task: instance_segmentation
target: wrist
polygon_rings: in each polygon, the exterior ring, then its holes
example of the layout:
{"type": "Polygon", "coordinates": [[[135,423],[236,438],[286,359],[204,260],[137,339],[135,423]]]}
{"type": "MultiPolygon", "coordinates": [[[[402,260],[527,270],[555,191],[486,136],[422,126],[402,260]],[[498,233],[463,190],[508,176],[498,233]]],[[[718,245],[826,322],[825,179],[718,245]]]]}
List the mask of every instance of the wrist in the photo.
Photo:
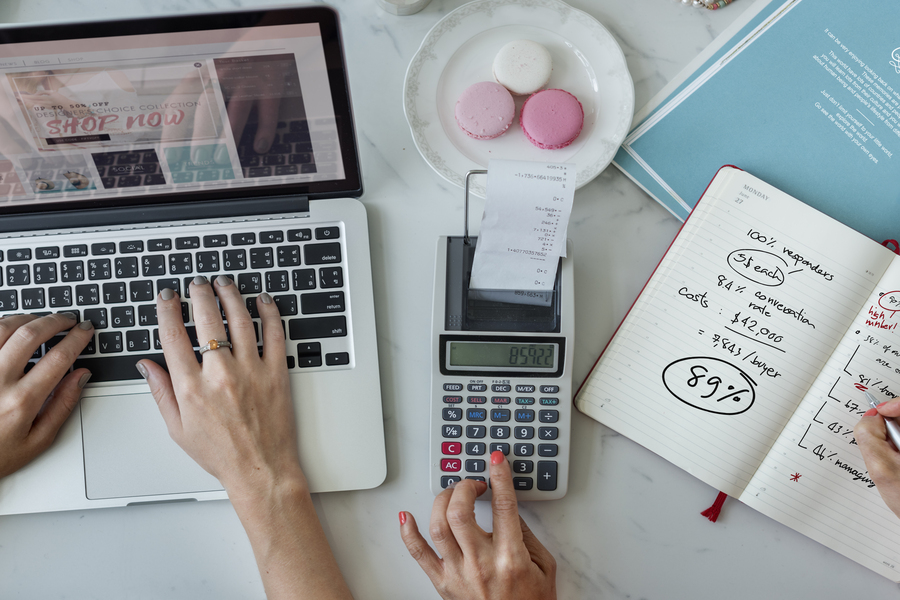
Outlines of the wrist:
{"type": "Polygon", "coordinates": [[[243,519],[254,514],[269,515],[279,514],[300,501],[311,498],[307,481],[298,464],[284,469],[266,472],[258,470],[234,482],[224,483],[230,500],[239,516],[243,519]]]}

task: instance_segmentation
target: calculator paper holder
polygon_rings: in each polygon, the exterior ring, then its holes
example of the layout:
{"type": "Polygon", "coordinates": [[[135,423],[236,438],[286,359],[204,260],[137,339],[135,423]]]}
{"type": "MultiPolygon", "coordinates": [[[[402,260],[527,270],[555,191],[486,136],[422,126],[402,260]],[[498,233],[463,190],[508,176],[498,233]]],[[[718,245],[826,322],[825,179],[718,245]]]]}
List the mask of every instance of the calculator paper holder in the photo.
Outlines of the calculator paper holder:
{"type": "Polygon", "coordinates": [[[445,327],[447,331],[501,331],[560,333],[560,307],[559,296],[561,268],[557,270],[553,291],[473,290],[469,285],[477,238],[471,237],[467,242],[463,236],[450,236],[447,240],[445,327]]]}

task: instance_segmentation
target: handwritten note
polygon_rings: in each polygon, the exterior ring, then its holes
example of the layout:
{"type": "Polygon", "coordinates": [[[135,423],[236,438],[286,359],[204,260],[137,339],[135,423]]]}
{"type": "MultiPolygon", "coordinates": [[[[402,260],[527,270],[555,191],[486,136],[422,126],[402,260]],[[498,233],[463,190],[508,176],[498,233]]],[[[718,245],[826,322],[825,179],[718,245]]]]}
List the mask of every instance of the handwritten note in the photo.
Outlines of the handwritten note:
{"type": "Polygon", "coordinates": [[[560,257],[565,255],[566,233],[574,196],[576,171],[575,165],[567,164],[503,160],[491,160],[488,167],[487,198],[473,265],[470,288],[484,290],[552,290],[560,257]]]}
{"type": "Polygon", "coordinates": [[[869,476],[853,436],[853,427],[866,408],[862,393],[864,389],[885,400],[900,391],[900,260],[892,252],[746,173],[724,168],[715,178],[601,358],[576,400],[579,409],[726,493],[895,580],[900,579],[900,525],[885,506],[869,476]]]}

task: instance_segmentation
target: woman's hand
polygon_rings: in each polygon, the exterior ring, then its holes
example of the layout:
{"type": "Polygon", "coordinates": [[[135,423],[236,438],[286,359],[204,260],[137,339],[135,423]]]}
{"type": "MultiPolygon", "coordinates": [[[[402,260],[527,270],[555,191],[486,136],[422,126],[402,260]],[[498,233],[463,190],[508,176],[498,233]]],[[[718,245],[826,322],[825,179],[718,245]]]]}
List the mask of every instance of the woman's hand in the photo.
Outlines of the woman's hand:
{"type": "Polygon", "coordinates": [[[428,544],[419,532],[414,517],[405,511],[400,513],[401,535],[412,557],[418,562],[442,597],[447,600],[551,600],[556,598],[556,561],[538,540],[518,514],[510,467],[503,453],[498,451],[491,454],[490,480],[492,485],[493,533],[486,532],[476,523],[474,509],[475,498],[486,491],[487,483],[470,480],[464,480],[443,491],[434,502],[430,527],[431,537],[441,557],[428,544]]]}
{"type": "Polygon", "coordinates": [[[93,326],[89,320],[76,325],[75,316],[66,312],[38,318],[33,315],[11,315],[0,319],[0,477],[7,476],[27,464],[50,445],[77,403],[82,389],[91,376],[87,369],[79,369],[67,374],[75,360],[93,336],[93,326]],[[30,359],[41,344],[66,329],[71,329],[64,339],[57,344],[25,375],[24,370],[30,359]]]}
{"type": "Polygon", "coordinates": [[[900,417],[900,398],[896,398],[866,412],[854,429],[854,435],[864,459],[869,475],[875,483],[878,490],[887,506],[900,518],[900,453],[889,440],[883,417],[900,417]]]}
{"type": "Polygon", "coordinates": [[[150,360],[139,361],[138,369],[146,378],[171,436],[200,466],[219,479],[232,499],[273,486],[286,479],[305,482],[300,471],[293,410],[286,364],[284,333],[278,309],[268,294],[261,295],[257,302],[262,325],[265,352],[260,358],[254,325],[236,285],[227,276],[218,276],[214,285],[199,275],[190,286],[197,335],[202,344],[209,340],[226,340],[226,333],[216,296],[226,314],[232,347],[207,351],[199,364],[183,322],[181,301],[172,290],[163,290],[157,302],[160,338],[169,372],[150,360]]]}

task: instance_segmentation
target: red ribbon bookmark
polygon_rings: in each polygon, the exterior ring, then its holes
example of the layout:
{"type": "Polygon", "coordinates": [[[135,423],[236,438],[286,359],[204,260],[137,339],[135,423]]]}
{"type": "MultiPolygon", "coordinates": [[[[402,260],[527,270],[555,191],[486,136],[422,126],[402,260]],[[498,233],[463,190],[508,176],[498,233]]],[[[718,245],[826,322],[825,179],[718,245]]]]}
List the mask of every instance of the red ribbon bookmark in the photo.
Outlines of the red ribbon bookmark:
{"type": "Polygon", "coordinates": [[[728,496],[723,492],[719,492],[715,501],[712,506],[701,513],[701,515],[707,517],[709,521],[714,523],[717,521],[723,505],[728,496]]]}

